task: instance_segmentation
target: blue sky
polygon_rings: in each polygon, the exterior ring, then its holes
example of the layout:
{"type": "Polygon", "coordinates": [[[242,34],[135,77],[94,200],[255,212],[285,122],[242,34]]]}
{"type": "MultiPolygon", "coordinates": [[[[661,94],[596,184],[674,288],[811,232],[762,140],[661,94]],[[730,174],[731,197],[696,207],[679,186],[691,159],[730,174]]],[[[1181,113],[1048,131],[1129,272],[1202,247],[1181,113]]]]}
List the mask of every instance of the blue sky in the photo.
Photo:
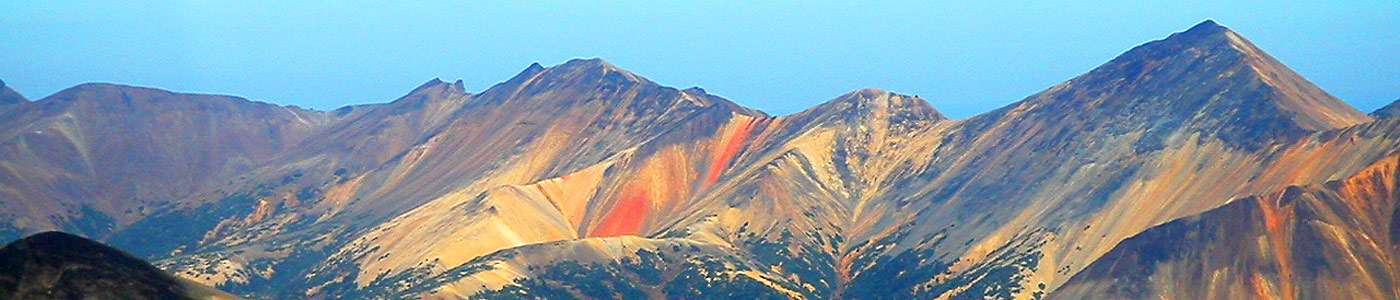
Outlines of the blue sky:
{"type": "Polygon", "coordinates": [[[1209,18],[1237,31],[1321,87],[1366,112],[1400,97],[1400,1],[1110,1],[1000,2],[765,1],[745,2],[693,1],[541,1],[380,3],[375,1],[47,1],[0,1],[0,79],[34,100],[82,82],[114,82],[182,91],[232,94],[263,101],[321,109],[391,101],[430,78],[463,79],[469,90],[480,91],[511,76],[535,61],[551,66],[575,57],[599,57],[660,83],[680,88],[698,86],[739,103],[777,114],[789,114],[859,88],[873,87],[921,96],[950,117],[961,118],[992,110],[1084,72],[1140,43],[1158,39],[1209,18]]]}

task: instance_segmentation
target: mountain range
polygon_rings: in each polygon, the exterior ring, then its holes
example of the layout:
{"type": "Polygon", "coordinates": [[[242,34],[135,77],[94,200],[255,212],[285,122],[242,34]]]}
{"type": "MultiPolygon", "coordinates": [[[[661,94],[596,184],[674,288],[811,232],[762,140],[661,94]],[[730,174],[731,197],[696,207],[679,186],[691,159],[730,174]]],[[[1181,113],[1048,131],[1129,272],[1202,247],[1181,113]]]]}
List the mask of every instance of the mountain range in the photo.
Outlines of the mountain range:
{"type": "MultiPolygon", "coordinates": [[[[735,299],[1398,299],[1400,291],[1400,103],[1366,114],[1326,93],[1230,29],[1207,20],[1185,31],[1134,47],[1093,70],[991,112],[957,120],[944,117],[925,99],[874,89],[857,90],[798,113],[776,117],[695,88],[669,88],[598,59],[576,59],[549,68],[534,63],[513,77],[478,93],[466,92],[462,82],[431,80],[392,102],[318,111],[241,99],[102,83],[83,84],[32,102],[0,83],[0,217],[0,242],[17,241],[0,252],[0,263],[35,255],[7,250],[54,239],[98,252],[111,252],[88,238],[117,248],[112,269],[161,277],[130,257],[141,258],[182,279],[146,291],[207,285],[247,298],[284,299],[735,299]]],[[[73,289],[66,286],[27,287],[41,271],[0,276],[0,296],[12,290],[73,289]]]]}

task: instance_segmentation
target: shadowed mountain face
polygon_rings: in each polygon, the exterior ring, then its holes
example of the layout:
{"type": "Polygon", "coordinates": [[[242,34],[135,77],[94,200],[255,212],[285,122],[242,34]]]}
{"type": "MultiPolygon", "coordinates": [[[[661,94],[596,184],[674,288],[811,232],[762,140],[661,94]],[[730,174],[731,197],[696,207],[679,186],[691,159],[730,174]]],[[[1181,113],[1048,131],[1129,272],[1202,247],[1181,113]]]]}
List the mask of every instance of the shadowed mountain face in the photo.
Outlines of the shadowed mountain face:
{"type": "Polygon", "coordinates": [[[9,299],[237,299],[233,296],[173,276],[139,259],[91,240],[60,232],[45,232],[16,241],[0,249],[0,298],[9,299]]]}
{"type": "MultiPolygon", "coordinates": [[[[254,298],[519,298],[818,299],[1187,297],[1225,295],[1253,298],[1393,297],[1390,249],[1359,244],[1389,234],[1364,224],[1259,231],[1321,235],[1380,268],[1301,260],[1261,262],[1278,246],[1229,242],[1230,251],[1211,250],[1221,239],[1201,239],[1199,232],[1252,224],[1244,215],[1210,216],[1284,189],[1304,191],[1319,203],[1383,203],[1391,194],[1336,190],[1330,182],[1379,172],[1400,148],[1397,123],[1372,119],[1315,87],[1234,32],[1210,21],[1135,48],[1093,70],[998,110],[963,120],[948,120],[922,99],[874,89],[855,91],[791,116],[769,116],[697,89],[668,88],[597,59],[579,59],[548,68],[536,64],[480,93],[467,93],[460,84],[431,80],[394,102],[315,112],[218,96],[180,94],[111,85],[84,85],[0,112],[0,189],[6,197],[0,233],[13,237],[45,228],[65,228],[101,238],[186,278],[254,298]],[[1178,265],[1203,254],[1234,277],[1202,280],[1220,269],[1178,265]],[[1162,257],[1162,240],[1186,250],[1162,257]],[[1143,259],[1131,268],[1110,263],[1143,259]]],[[[1289,217],[1339,225],[1380,207],[1355,206],[1289,217]]],[[[1326,256],[1342,252],[1325,250],[1288,252],[1326,256]]],[[[1291,242],[1293,235],[1264,239],[1291,242]]]]}
{"type": "MultiPolygon", "coordinates": [[[[1400,288],[1396,284],[1400,277],[1400,240],[1396,239],[1400,223],[1400,157],[1392,156],[1381,160],[1350,177],[1321,184],[1288,187],[1269,193],[1243,198],[1199,215],[1181,219],[1155,227],[1123,242],[1051,295],[1051,299],[1393,299],[1400,297],[1400,288]]],[[[1399,123],[1391,122],[1387,126],[1394,129],[1399,123]]]]}
{"type": "Polygon", "coordinates": [[[5,84],[3,81],[0,81],[0,107],[24,103],[28,102],[28,100],[5,84]]]}
{"type": "Polygon", "coordinates": [[[1370,114],[1373,118],[1380,119],[1392,119],[1400,116],[1400,100],[1398,100],[1378,109],[1370,114]]]}
{"type": "Polygon", "coordinates": [[[107,84],[85,84],[65,90],[41,100],[0,111],[0,178],[0,196],[7,200],[0,203],[0,215],[8,223],[0,226],[0,236],[12,241],[25,231],[40,228],[59,229],[101,238],[125,224],[147,218],[156,211],[197,201],[193,196],[236,175],[266,163],[284,148],[298,143],[330,120],[323,113],[248,101],[236,97],[182,94],[151,89],[107,84]]]}

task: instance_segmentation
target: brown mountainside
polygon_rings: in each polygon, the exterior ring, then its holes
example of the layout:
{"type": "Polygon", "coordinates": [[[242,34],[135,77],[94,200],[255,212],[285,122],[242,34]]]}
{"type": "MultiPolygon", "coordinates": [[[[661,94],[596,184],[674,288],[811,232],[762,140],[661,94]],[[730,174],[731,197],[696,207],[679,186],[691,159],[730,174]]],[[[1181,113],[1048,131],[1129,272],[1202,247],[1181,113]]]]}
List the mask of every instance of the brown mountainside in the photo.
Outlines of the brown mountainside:
{"type": "Polygon", "coordinates": [[[20,232],[40,228],[59,229],[101,237],[124,225],[145,218],[158,209],[193,201],[191,196],[220,185],[220,180],[260,166],[270,160],[283,149],[296,144],[330,121],[323,113],[248,101],[236,97],[173,93],[159,90],[108,84],[83,84],[34,102],[26,103],[0,112],[0,162],[0,196],[8,200],[0,203],[0,215],[5,216],[0,232],[10,240],[20,237],[20,232]]]}
{"type": "MultiPolygon", "coordinates": [[[[1316,89],[1231,31],[1208,21],[1165,39],[1141,45],[1087,73],[1001,109],[932,132],[924,141],[938,141],[924,159],[898,171],[909,174],[889,180],[873,215],[885,217],[869,227],[877,230],[910,229],[863,233],[874,243],[853,250],[849,258],[912,256],[948,264],[932,266],[929,272],[961,274],[933,280],[908,277],[909,296],[921,295],[920,285],[934,285],[932,293],[991,293],[990,289],[1007,289],[1006,284],[986,285],[977,281],[1022,281],[1027,288],[1044,284],[1051,289],[1123,238],[1156,224],[1218,206],[1233,195],[1280,184],[1315,182],[1355,170],[1357,162],[1331,162],[1325,167],[1294,170],[1295,160],[1312,159],[1313,150],[1278,151],[1278,147],[1319,129],[1336,128],[1368,121],[1366,116],[1316,89]]],[[[1368,151],[1352,153],[1362,164],[1393,145],[1386,141],[1368,151]]],[[[885,280],[870,291],[890,288],[883,272],[873,272],[869,280],[885,280]]],[[[854,271],[855,287],[861,287],[861,271],[854,271]]]]}
{"type": "MultiPolygon", "coordinates": [[[[1345,179],[1303,186],[1292,186],[1268,193],[1243,198],[1196,216],[1180,219],[1152,228],[1125,241],[1051,295],[1053,299],[1399,299],[1400,266],[1396,260],[1400,254],[1397,227],[1400,222],[1400,180],[1399,156],[1389,156],[1345,179]]],[[[1390,135],[1398,123],[1389,122],[1390,135]]]]}

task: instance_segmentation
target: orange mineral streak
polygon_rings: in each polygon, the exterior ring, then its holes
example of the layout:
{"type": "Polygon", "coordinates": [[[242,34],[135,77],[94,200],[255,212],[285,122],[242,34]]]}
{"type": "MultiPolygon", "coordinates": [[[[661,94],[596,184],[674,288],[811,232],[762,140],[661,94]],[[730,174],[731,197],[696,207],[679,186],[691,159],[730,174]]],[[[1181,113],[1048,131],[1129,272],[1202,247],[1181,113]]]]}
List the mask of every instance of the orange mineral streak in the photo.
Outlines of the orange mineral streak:
{"type": "Polygon", "coordinates": [[[712,154],[706,178],[706,182],[711,183],[717,182],[719,177],[735,156],[742,148],[745,142],[752,133],[758,119],[754,117],[742,115],[737,115],[729,124],[723,128],[724,132],[718,142],[716,149],[712,154]]]}
{"type": "Polygon", "coordinates": [[[1372,226],[1379,228],[1389,219],[1390,205],[1394,205],[1393,201],[1400,199],[1400,194],[1396,193],[1397,189],[1395,185],[1400,182],[1396,177],[1396,169],[1400,169],[1400,156],[1390,156],[1370,166],[1343,182],[1339,189],[1342,198],[1353,211],[1364,212],[1370,212],[1370,220],[1365,220],[1372,226]],[[1390,199],[1390,201],[1377,201],[1377,199],[1390,199]]]}
{"type": "Polygon", "coordinates": [[[1278,295],[1276,295],[1266,280],[1259,274],[1253,274],[1253,276],[1247,278],[1247,280],[1250,284],[1257,299],[1279,299],[1278,295]]]}
{"type": "Polygon", "coordinates": [[[633,187],[628,189],[605,216],[596,228],[591,236],[596,237],[609,237],[629,235],[637,235],[640,231],[643,224],[650,210],[650,201],[645,190],[633,187]]]}
{"type": "Polygon", "coordinates": [[[1271,199],[1261,199],[1260,205],[1265,221],[1267,237],[1277,260],[1279,270],[1278,279],[1279,293],[1283,299],[1293,300],[1291,255],[1289,245],[1289,230],[1292,226],[1293,221],[1288,212],[1292,210],[1292,205],[1285,206],[1281,205],[1285,193],[1275,193],[1271,199]]]}

